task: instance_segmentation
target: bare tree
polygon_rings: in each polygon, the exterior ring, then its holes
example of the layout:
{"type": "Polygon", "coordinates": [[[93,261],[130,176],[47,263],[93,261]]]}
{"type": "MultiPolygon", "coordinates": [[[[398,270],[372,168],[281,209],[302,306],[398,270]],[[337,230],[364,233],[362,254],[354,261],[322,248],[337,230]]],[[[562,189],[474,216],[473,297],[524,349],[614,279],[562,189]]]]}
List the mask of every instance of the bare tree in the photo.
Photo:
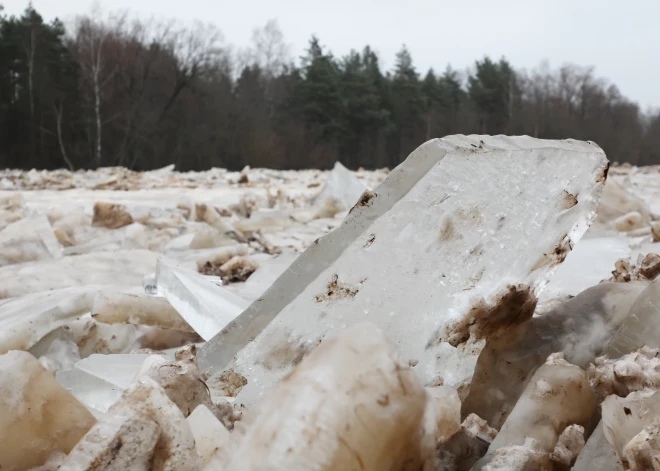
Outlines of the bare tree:
{"type": "Polygon", "coordinates": [[[289,47],[284,41],[284,36],[278,24],[277,20],[271,19],[262,27],[254,29],[252,35],[252,44],[254,48],[254,62],[271,78],[281,73],[289,57],[289,47]]]}
{"type": "Polygon", "coordinates": [[[76,22],[71,47],[83,73],[84,78],[91,89],[95,130],[94,160],[97,167],[102,164],[103,134],[103,123],[102,110],[104,89],[113,77],[116,71],[117,63],[109,64],[106,60],[107,49],[106,45],[110,38],[120,36],[126,21],[126,13],[105,20],[100,11],[96,7],[91,16],[79,17],[76,22]]]}

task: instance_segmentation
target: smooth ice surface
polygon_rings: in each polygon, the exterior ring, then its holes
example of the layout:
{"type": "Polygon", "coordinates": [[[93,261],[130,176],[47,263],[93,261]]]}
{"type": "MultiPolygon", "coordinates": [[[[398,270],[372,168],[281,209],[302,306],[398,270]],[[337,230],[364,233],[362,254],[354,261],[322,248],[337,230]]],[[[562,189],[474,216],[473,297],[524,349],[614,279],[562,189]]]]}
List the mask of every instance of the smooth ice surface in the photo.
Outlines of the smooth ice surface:
{"type": "Polygon", "coordinates": [[[599,283],[603,280],[610,279],[616,261],[620,259],[629,259],[631,250],[627,237],[599,237],[597,238],[586,238],[580,241],[571,253],[567,256],[565,261],[561,264],[540,296],[540,302],[564,295],[577,295],[584,290],[599,283]]]}
{"type": "Polygon", "coordinates": [[[374,322],[400,347],[404,358],[417,364],[415,371],[427,385],[443,384],[460,387],[469,383],[485,335],[499,324],[517,324],[532,314],[536,294],[587,228],[594,216],[599,194],[606,175],[607,161],[602,150],[592,143],[573,141],[547,141],[524,137],[453,136],[424,143],[379,186],[364,195],[339,228],[308,248],[264,295],[200,351],[200,368],[232,369],[249,380],[236,399],[248,405],[258,400],[263,391],[292,369],[293,362],[327,336],[363,320],[374,322]]]}
{"type": "Polygon", "coordinates": [[[59,372],[56,376],[58,382],[91,411],[97,416],[104,414],[119,398],[135,377],[144,361],[150,355],[144,354],[116,354],[114,355],[93,355],[76,363],[72,370],[59,372]]]}
{"type": "Polygon", "coordinates": [[[220,331],[246,308],[249,303],[243,299],[210,281],[203,276],[191,271],[185,270],[178,264],[160,257],[157,265],[156,278],[160,291],[191,327],[205,340],[209,340],[220,331]]]}
{"type": "Polygon", "coordinates": [[[349,170],[339,162],[336,162],[333,169],[329,174],[325,185],[320,193],[315,199],[316,204],[322,205],[328,200],[334,200],[339,201],[344,208],[350,208],[355,204],[366,189],[365,185],[349,170]]]}

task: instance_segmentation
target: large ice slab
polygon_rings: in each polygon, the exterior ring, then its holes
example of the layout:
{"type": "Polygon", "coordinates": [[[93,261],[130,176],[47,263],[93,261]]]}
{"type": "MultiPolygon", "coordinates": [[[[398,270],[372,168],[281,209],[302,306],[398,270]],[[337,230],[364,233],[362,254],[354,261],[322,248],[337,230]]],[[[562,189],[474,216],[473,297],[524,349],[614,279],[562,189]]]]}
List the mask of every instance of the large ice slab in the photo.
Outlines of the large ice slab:
{"type": "Polygon", "coordinates": [[[446,384],[461,388],[469,383],[485,338],[501,329],[521,323],[532,315],[538,292],[592,222],[609,163],[599,146],[589,142],[540,140],[527,137],[453,136],[424,143],[373,192],[366,191],[338,229],[319,240],[300,256],[263,296],[200,350],[200,366],[218,372],[231,369],[248,380],[236,399],[249,405],[325,337],[364,320],[377,324],[400,347],[404,358],[412,363],[426,385],[446,384]]]}

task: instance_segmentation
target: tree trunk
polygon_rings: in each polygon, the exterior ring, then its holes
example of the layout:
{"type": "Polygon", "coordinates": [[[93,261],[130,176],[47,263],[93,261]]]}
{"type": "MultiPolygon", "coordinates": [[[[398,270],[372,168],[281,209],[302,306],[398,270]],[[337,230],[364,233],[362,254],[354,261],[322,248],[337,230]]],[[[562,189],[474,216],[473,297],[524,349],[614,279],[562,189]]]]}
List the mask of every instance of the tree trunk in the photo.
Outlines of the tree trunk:
{"type": "Polygon", "coordinates": [[[56,105],[54,108],[56,117],[57,135],[61,153],[64,160],[70,170],[72,171],[76,170],[67,155],[62,136],[62,124],[63,104],[58,108],[56,105]]]}

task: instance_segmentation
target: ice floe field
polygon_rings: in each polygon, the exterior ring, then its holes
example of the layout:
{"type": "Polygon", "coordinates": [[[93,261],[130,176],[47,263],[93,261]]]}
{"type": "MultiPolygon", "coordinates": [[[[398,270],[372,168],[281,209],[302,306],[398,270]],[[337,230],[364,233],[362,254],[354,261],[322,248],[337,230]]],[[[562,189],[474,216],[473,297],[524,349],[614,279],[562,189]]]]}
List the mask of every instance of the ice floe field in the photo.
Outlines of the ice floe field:
{"type": "Polygon", "coordinates": [[[512,138],[449,137],[439,144],[426,143],[396,170],[351,171],[338,164],[330,171],[223,170],[180,173],[169,167],[145,173],[116,168],[74,172],[0,170],[0,470],[80,470],[435,469],[439,470],[552,469],[653,469],[660,461],[660,310],[660,289],[654,282],[660,268],[660,167],[609,166],[599,148],[589,143],[512,138]]]}

